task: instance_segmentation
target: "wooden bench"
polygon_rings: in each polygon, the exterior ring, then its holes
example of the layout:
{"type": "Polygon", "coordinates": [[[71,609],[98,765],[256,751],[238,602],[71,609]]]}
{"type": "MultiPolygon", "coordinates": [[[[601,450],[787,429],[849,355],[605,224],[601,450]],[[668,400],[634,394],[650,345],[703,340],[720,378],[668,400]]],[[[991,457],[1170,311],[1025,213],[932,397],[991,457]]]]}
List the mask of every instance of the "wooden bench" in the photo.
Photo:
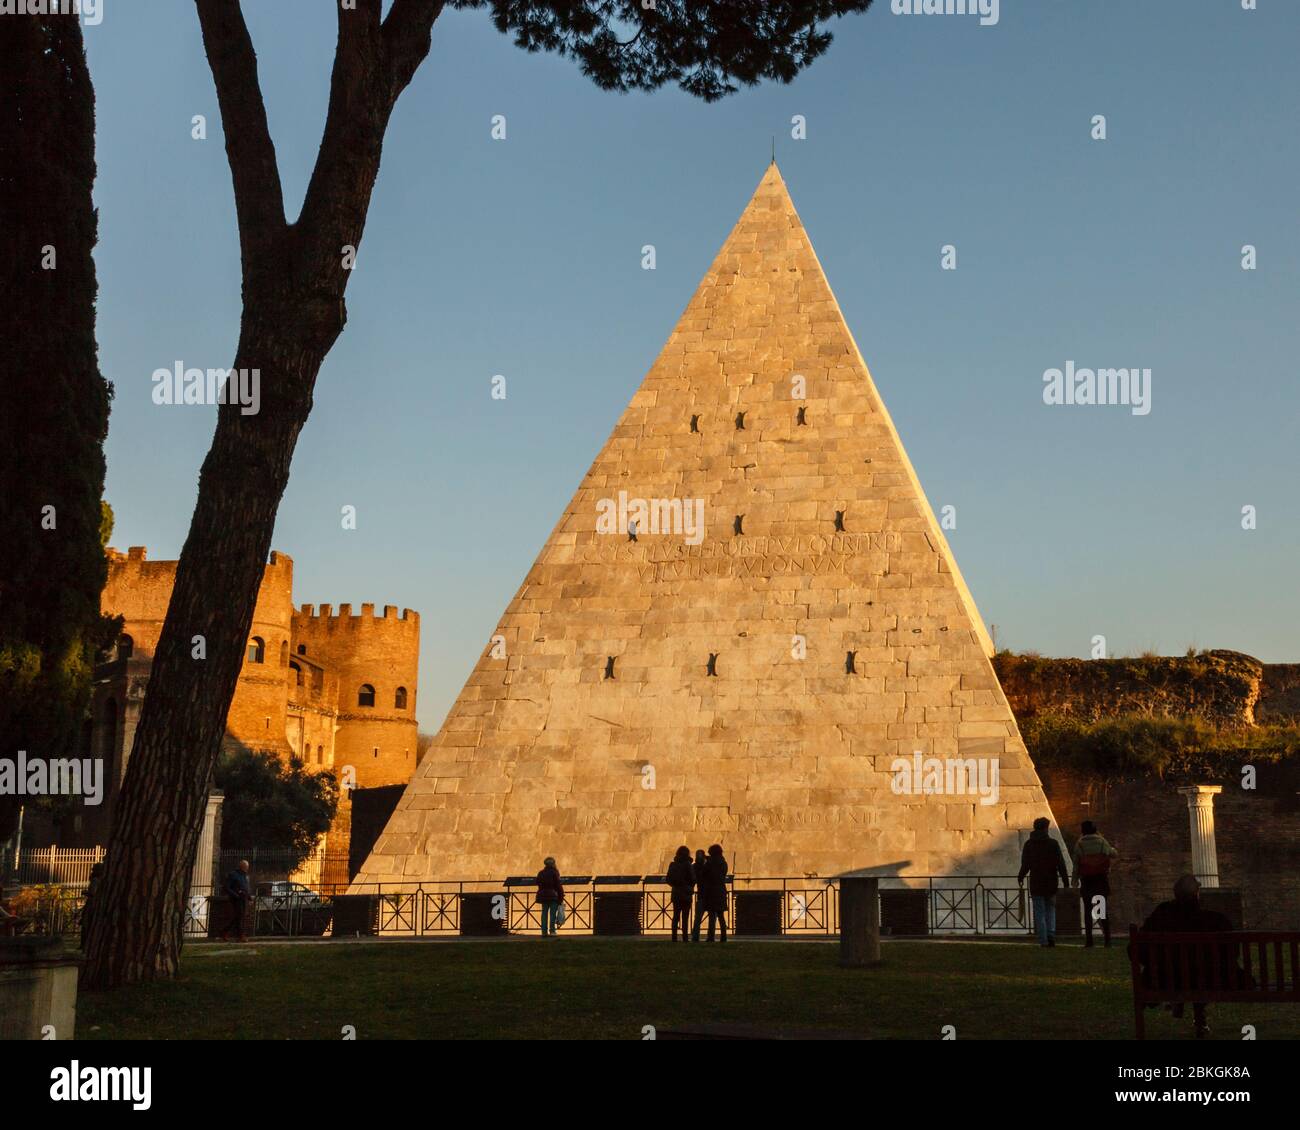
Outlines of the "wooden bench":
{"type": "Polygon", "coordinates": [[[1137,1039],[1145,1039],[1144,1014],[1146,1006],[1164,1003],[1300,1003],[1300,931],[1271,932],[1233,931],[1194,933],[1145,933],[1130,925],[1130,958],[1137,1039]]]}

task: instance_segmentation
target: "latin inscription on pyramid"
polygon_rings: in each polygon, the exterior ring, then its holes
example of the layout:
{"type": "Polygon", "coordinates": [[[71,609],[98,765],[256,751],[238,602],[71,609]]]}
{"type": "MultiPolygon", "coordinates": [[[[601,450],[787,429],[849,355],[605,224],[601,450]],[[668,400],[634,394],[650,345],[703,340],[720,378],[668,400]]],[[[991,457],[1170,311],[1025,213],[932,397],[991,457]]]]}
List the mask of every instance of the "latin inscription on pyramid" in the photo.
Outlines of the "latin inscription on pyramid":
{"type": "Polygon", "coordinates": [[[991,649],[978,613],[773,164],[528,573],[356,881],[391,883],[530,875],[548,854],[572,874],[662,874],[676,847],[722,843],[735,873],[753,876],[832,875],[869,866],[912,875],[1014,875],[1022,832],[1049,807],[987,656],[991,649]]]}

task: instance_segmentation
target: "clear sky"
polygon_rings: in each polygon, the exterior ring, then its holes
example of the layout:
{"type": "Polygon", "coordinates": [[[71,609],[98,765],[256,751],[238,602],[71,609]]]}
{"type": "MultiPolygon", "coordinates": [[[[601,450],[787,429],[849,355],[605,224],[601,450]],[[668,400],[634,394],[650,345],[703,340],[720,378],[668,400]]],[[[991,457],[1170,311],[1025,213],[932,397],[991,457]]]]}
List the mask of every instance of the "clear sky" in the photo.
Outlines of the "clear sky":
{"type": "MultiPolygon", "coordinates": [[[[748,89],[709,107],[675,90],[623,96],[597,91],[568,59],[522,53],[479,12],[446,11],[435,24],[433,50],[396,108],[348,302],[350,323],[323,368],[272,543],[295,559],[297,603],[393,603],[422,613],[420,726],[435,731],[553,526],[758,182],[771,147],[849,323],[934,507],[957,507],[950,541],[982,614],[1004,647],[1086,657],[1096,633],[1118,654],[1228,646],[1271,661],[1300,660],[1297,626],[1300,226],[1297,222],[1300,2],[1268,0],[1245,12],[1239,0],[1003,0],[995,27],[961,16],[901,16],[880,0],[871,12],[835,22],[831,51],[793,84],[748,89]],[[1043,404],[1043,372],[1066,365],[1152,369],[1152,412],[1043,404]],[[940,270],[942,245],[957,247],[957,271],[940,270]],[[358,529],[341,529],[342,505],[358,507],[358,529]],[[492,375],[507,376],[507,400],[490,398],[492,375]],[[1242,245],[1257,247],[1258,269],[1241,270],[1242,245]],[[657,247],[657,270],[641,270],[642,245],[657,247]],[[494,114],[507,116],[507,140],[490,139],[494,114]],[[1090,138],[1094,114],[1107,116],[1107,140],[1090,138]],[[790,138],[794,114],[807,118],[807,140],[790,138]],[[1242,530],[1245,505],[1256,506],[1258,529],[1242,530]]],[[[219,114],[192,4],[178,0],[105,0],[103,23],[85,30],[98,114],[99,334],[103,373],[117,386],[106,456],[117,547],[145,544],[154,560],[176,557],[187,529],[216,409],[153,405],[151,373],[161,366],[227,367],[233,360],[240,313],[237,233],[219,114]],[[191,139],[192,115],[207,115],[208,140],[191,139]]],[[[296,214],[321,136],[335,34],[332,5],[315,0],[245,0],[290,212],[296,214]]]]}

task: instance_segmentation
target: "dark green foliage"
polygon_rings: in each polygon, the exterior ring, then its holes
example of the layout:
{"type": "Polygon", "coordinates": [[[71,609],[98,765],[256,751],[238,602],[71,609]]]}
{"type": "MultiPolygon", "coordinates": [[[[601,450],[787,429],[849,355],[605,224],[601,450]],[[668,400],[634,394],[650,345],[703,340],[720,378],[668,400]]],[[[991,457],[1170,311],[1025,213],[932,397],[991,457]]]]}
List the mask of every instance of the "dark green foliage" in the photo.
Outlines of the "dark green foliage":
{"type": "Polygon", "coordinates": [[[500,32],[513,34],[515,44],[529,51],[549,51],[576,59],[583,74],[604,90],[654,90],[673,82],[689,94],[710,102],[765,78],[788,83],[827,50],[833,36],[821,26],[831,18],[867,10],[872,0],[657,0],[653,8],[643,7],[641,0],[578,0],[544,3],[531,0],[452,0],[454,8],[489,8],[493,22],[500,32]]]}
{"type": "Polygon", "coordinates": [[[1294,723],[1260,726],[1247,729],[1219,729],[1200,717],[1171,718],[1128,715],[1091,722],[1074,717],[1044,713],[1019,720],[1021,732],[1034,763],[1039,767],[1070,769],[1110,779],[1145,777],[1193,776],[1215,780],[1238,775],[1242,764],[1276,762],[1296,758],[1300,751],[1300,726],[1294,723]]]}
{"type": "MultiPolygon", "coordinates": [[[[0,265],[0,477],[0,756],[67,756],[76,752],[96,652],[116,635],[116,625],[99,617],[99,598],[106,576],[102,499],[105,470],[103,450],[112,388],[99,373],[95,335],[96,276],[92,254],[97,238],[97,218],[91,196],[94,179],[94,101],[77,18],[16,16],[0,20],[0,210],[7,238],[0,265]],[[51,250],[55,269],[42,267],[51,250]]],[[[7,834],[16,816],[16,799],[0,797],[0,839],[7,834]]]]}
{"type": "Polygon", "coordinates": [[[259,852],[293,854],[299,863],[314,849],[320,836],[328,830],[338,805],[338,780],[329,771],[307,772],[299,759],[291,759],[287,765],[272,752],[244,750],[222,756],[217,765],[214,784],[225,792],[222,814],[222,846],[226,849],[258,848],[259,852]]]}

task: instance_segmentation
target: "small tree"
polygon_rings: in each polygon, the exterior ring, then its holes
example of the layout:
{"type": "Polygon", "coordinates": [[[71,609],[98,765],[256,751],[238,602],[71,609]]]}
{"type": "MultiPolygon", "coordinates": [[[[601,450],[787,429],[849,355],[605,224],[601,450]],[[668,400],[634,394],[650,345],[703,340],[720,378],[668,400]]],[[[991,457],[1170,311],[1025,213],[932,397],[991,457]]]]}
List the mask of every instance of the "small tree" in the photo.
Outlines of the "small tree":
{"type": "Polygon", "coordinates": [[[240,749],[219,759],[214,781],[224,792],[221,841],[223,850],[253,848],[285,857],[291,871],[314,850],[319,838],[329,829],[337,808],[339,792],[337,778],[329,771],[309,772],[297,757],[286,763],[272,752],[240,749]]]}

